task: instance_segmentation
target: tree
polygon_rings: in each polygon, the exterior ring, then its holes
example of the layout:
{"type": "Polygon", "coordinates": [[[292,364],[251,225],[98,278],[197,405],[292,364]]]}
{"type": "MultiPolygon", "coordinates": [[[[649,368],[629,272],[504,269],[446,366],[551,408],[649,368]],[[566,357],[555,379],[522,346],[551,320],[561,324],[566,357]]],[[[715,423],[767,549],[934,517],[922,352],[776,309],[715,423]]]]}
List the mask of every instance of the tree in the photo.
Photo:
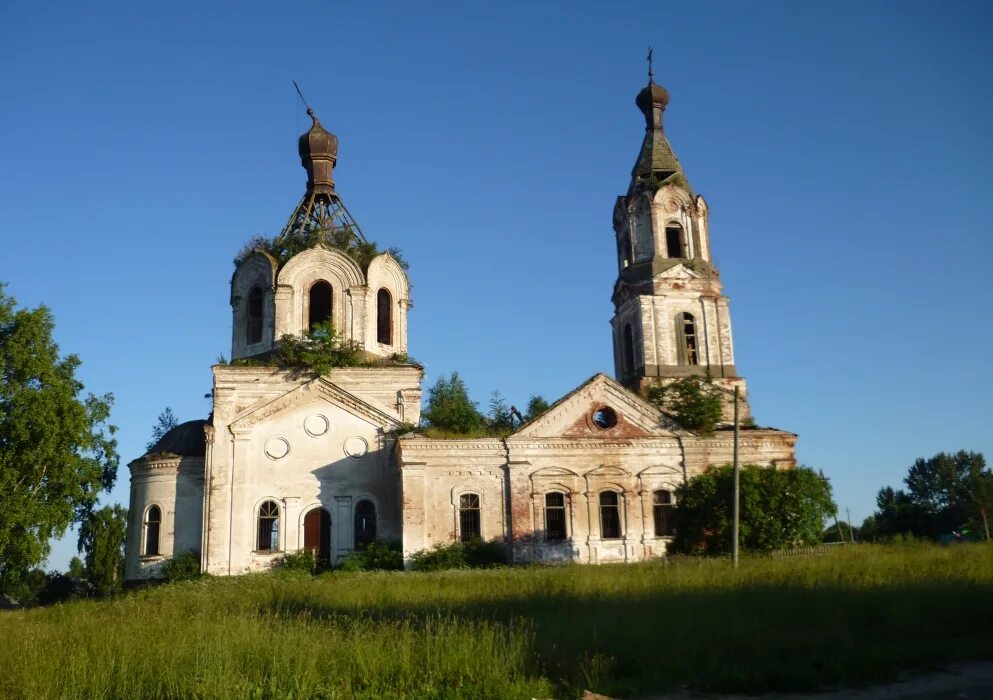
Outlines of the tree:
{"type": "Polygon", "coordinates": [[[115,504],[93,512],[84,520],[80,529],[78,544],[79,551],[85,554],[86,576],[102,595],[109,595],[118,589],[123,581],[124,551],[127,526],[127,509],[115,504]]]}
{"type": "MultiPolygon", "coordinates": [[[[740,540],[743,550],[768,551],[784,547],[820,543],[825,519],[836,512],[829,483],[811,468],[780,469],[750,465],[742,468],[740,475],[740,540]]],[[[697,554],[715,554],[729,552],[731,548],[731,507],[733,483],[733,468],[729,465],[711,469],[691,479],[677,489],[674,516],[675,535],[673,546],[678,551],[697,554]]]]}
{"type": "Polygon", "coordinates": [[[177,426],[179,423],[171,408],[167,406],[162,413],[159,414],[156,424],[153,428],[151,438],[147,444],[146,449],[150,451],[164,435],[177,426]]]}
{"type": "Polygon", "coordinates": [[[69,566],[68,575],[73,578],[85,578],[86,575],[84,562],[78,557],[74,556],[70,561],[69,566]]]}
{"type": "Polygon", "coordinates": [[[709,377],[689,376],[666,385],[649,387],[646,393],[646,398],[662,410],[674,415],[678,423],[690,430],[706,434],[712,433],[716,425],[722,418],[723,402],[720,391],[709,377]]]}
{"type": "Polygon", "coordinates": [[[4,504],[0,511],[0,591],[16,584],[31,566],[41,563],[48,554],[50,538],[63,535],[71,523],[81,521],[92,508],[102,490],[109,490],[115,482],[118,463],[114,426],[108,425],[112,396],[81,395],[85,386],[74,376],[81,362],[76,355],[61,356],[52,336],[54,321],[44,305],[32,310],[15,308],[15,300],[6,295],[0,284],[0,492],[4,504]]]}
{"type": "Polygon", "coordinates": [[[535,394],[530,397],[526,411],[526,420],[529,421],[536,418],[547,410],[551,406],[540,394],[535,394]]]}
{"type": "Polygon", "coordinates": [[[910,467],[904,481],[906,490],[883,487],[877,496],[877,510],[875,517],[880,533],[886,535],[909,533],[916,536],[933,538],[966,527],[983,532],[989,540],[989,520],[993,504],[993,473],[986,466],[983,454],[976,452],[960,451],[954,454],[940,453],[928,459],[918,458],[910,467]]]}
{"type": "Polygon", "coordinates": [[[510,432],[513,428],[513,421],[511,409],[501,395],[499,391],[494,391],[491,396],[490,403],[489,424],[492,429],[497,432],[510,432]]]}
{"type": "Polygon", "coordinates": [[[428,391],[427,405],[423,415],[430,425],[457,433],[466,434],[480,430],[484,420],[477,407],[476,403],[471,401],[464,383],[457,373],[453,372],[449,378],[441,377],[428,391]]]}

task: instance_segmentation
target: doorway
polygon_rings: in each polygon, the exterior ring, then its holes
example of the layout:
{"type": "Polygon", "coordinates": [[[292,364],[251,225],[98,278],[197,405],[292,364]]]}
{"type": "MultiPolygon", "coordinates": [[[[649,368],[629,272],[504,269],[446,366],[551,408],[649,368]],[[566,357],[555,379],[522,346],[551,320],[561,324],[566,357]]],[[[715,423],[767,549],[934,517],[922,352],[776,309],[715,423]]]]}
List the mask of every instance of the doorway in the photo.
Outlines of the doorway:
{"type": "Polygon", "coordinates": [[[313,553],[318,567],[330,566],[331,546],[331,517],[327,510],[321,507],[316,507],[306,513],[304,520],[304,549],[313,553]]]}

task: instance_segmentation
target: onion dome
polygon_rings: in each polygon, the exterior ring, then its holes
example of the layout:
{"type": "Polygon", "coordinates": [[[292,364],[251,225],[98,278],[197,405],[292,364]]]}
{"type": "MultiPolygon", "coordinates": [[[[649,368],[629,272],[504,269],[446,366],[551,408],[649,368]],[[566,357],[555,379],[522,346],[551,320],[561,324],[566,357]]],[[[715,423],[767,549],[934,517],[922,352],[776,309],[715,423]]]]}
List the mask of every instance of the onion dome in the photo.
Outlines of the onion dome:
{"type": "Polygon", "coordinates": [[[640,91],[636,98],[636,104],[643,113],[649,111],[653,106],[657,106],[664,110],[669,102],[669,94],[665,88],[652,82],[640,91]]]}
{"type": "Polygon", "coordinates": [[[167,453],[182,456],[195,456],[204,457],[206,450],[206,437],[204,429],[211,421],[201,419],[182,423],[171,429],[154,445],[148,450],[147,454],[167,453]]]}
{"type": "Polygon", "coordinates": [[[315,115],[312,109],[308,108],[307,113],[313,120],[311,128],[299,138],[298,149],[302,164],[308,174],[308,192],[317,191],[334,192],[333,171],[337,159],[338,137],[325,129],[315,115]]]}

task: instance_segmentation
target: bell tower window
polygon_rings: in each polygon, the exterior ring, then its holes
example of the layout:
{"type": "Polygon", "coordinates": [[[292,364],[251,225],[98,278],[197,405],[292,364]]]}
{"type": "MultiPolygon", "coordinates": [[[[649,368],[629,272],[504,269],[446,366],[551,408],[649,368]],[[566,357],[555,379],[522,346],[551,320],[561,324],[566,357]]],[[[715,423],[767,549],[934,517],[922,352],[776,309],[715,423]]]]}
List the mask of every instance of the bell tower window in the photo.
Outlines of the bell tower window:
{"type": "Polygon", "coordinates": [[[678,360],[680,365],[699,365],[699,360],[698,343],[694,316],[687,312],[685,312],[676,318],[676,329],[678,342],[677,347],[679,354],[678,360]]]}
{"type": "Polygon", "coordinates": [[[333,303],[333,291],[331,286],[328,282],[321,280],[312,285],[309,292],[309,305],[308,328],[312,329],[317,324],[331,321],[332,317],[333,303]]]}
{"type": "Polygon", "coordinates": [[[392,300],[390,292],[387,289],[383,288],[378,291],[377,298],[377,342],[381,344],[392,345],[393,328],[392,315],[392,300]]]}
{"type": "Polygon", "coordinates": [[[256,286],[251,289],[248,296],[248,301],[246,331],[246,342],[250,345],[258,343],[262,341],[263,321],[264,292],[261,287],[256,286]]]}
{"type": "Polygon", "coordinates": [[[683,228],[677,224],[670,224],[665,227],[666,249],[667,258],[687,258],[686,254],[685,237],[683,228]]]}
{"type": "Polygon", "coordinates": [[[630,324],[625,324],[622,336],[622,374],[625,379],[631,376],[634,371],[634,351],[633,332],[630,324]]]}

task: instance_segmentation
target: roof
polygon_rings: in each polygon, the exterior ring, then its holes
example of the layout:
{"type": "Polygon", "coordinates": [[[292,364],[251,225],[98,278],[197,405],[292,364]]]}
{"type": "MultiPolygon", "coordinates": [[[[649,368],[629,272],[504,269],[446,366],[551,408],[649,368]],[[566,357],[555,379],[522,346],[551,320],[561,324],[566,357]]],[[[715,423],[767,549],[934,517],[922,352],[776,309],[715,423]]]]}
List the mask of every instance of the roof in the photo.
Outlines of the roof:
{"type": "Polygon", "coordinates": [[[182,423],[171,429],[148,450],[147,454],[163,453],[174,454],[180,456],[193,456],[204,457],[206,452],[206,438],[204,427],[209,424],[209,420],[200,419],[182,423]]]}

